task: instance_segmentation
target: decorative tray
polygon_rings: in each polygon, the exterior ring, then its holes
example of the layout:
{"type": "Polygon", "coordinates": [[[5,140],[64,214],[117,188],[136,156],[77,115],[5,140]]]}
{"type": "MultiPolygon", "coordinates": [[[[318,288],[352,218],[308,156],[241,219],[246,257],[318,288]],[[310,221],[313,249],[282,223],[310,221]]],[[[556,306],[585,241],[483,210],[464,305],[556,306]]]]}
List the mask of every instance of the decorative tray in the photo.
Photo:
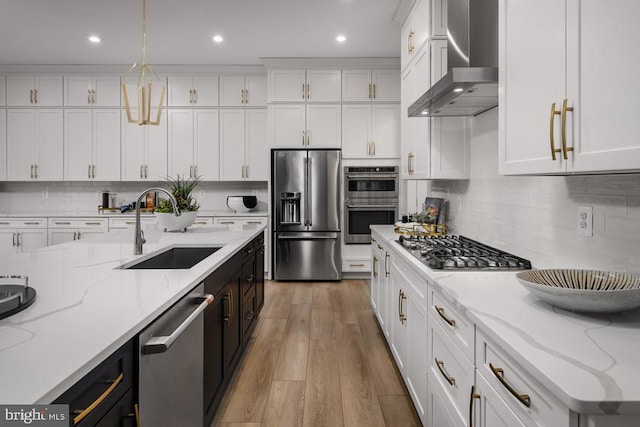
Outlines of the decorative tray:
{"type": "Polygon", "coordinates": [[[409,222],[405,223],[401,222],[396,222],[394,225],[394,231],[398,234],[409,236],[442,236],[446,234],[448,230],[446,224],[430,224],[414,222],[409,222]]]}

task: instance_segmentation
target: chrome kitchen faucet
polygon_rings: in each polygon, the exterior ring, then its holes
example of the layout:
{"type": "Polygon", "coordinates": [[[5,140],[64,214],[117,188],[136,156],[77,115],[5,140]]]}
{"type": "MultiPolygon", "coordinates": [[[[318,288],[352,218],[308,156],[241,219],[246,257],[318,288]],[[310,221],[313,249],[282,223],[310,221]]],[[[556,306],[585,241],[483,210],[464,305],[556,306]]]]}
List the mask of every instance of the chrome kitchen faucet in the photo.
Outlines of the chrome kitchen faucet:
{"type": "Polygon", "coordinates": [[[170,192],[165,189],[161,188],[150,188],[143,191],[138,198],[136,202],[135,209],[136,209],[135,228],[134,255],[139,255],[143,253],[143,244],[145,243],[144,234],[141,228],[140,211],[141,200],[148,192],[153,191],[159,191],[164,193],[168,195],[171,201],[174,213],[176,216],[180,216],[181,214],[178,208],[178,204],[176,199],[170,192]]]}

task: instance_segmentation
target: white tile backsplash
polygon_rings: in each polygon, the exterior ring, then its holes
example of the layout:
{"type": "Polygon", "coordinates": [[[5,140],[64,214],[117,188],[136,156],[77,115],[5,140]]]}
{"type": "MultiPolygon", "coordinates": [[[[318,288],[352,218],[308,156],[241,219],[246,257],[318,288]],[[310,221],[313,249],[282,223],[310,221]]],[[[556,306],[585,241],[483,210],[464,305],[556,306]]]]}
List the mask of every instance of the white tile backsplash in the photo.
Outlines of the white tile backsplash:
{"type": "MultiPolygon", "coordinates": [[[[443,197],[448,200],[447,221],[451,232],[479,240],[532,260],[535,267],[575,267],[640,272],[640,178],[640,174],[565,176],[498,176],[498,148],[497,113],[495,109],[473,119],[471,147],[471,179],[467,181],[429,181],[427,194],[434,197],[443,197]],[[580,236],[577,232],[577,207],[581,205],[593,207],[593,237],[580,236]]],[[[423,201],[426,194],[419,194],[423,201]]]]}
{"type": "MultiPolygon", "coordinates": [[[[99,183],[89,182],[85,183],[77,182],[0,182],[0,213],[51,212],[72,214],[79,211],[90,211],[94,210],[98,213],[97,207],[101,204],[101,193],[105,190],[117,193],[118,205],[127,204],[137,199],[140,193],[147,188],[160,186],[166,189],[166,184],[159,182],[103,182],[99,183]]],[[[267,203],[268,199],[266,182],[201,182],[195,190],[195,197],[203,210],[226,210],[226,197],[230,195],[256,195],[259,201],[258,210],[267,210],[267,203]]]]}

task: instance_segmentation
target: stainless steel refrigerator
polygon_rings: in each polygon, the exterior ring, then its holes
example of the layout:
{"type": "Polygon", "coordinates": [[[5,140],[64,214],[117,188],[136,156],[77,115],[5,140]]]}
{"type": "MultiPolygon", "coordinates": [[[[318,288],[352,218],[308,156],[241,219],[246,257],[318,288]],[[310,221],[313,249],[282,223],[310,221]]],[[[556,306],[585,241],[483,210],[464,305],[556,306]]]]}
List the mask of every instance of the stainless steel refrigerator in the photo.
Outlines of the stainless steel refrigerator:
{"type": "Polygon", "coordinates": [[[340,196],[340,169],[341,157],[340,150],[285,150],[273,149],[271,153],[271,178],[273,237],[273,275],[275,280],[317,280],[321,281],[341,279],[340,196]]]}

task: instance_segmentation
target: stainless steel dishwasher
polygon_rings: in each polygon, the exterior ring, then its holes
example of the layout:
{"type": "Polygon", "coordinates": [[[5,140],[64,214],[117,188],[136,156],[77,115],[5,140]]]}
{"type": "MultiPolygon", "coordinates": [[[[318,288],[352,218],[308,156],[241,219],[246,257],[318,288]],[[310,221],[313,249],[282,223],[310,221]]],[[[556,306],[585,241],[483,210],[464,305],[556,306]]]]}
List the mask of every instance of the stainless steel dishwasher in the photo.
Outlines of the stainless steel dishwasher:
{"type": "Polygon", "coordinates": [[[144,427],[171,427],[175,426],[188,427],[203,427],[203,355],[204,311],[213,300],[213,295],[204,294],[204,285],[200,284],[157,319],[139,335],[139,397],[140,425],[144,427]]]}

